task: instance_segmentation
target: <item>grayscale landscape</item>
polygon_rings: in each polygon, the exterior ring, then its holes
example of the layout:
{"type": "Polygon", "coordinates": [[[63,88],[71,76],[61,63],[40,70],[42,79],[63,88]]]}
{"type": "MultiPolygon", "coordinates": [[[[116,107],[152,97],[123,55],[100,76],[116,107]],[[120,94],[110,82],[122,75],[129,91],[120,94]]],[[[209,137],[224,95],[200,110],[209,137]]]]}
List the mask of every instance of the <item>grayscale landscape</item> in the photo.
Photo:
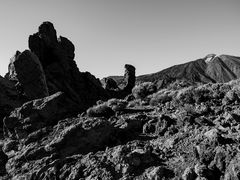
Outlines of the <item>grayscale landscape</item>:
{"type": "MultiPolygon", "coordinates": [[[[27,43],[25,50],[14,50],[13,57],[8,60],[7,71],[0,78],[0,179],[5,180],[141,180],[235,180],[240,179],[240,61],[239,54],[229,54],[224,52],[232,52],[230,46],[239,49],[240,36],[229,35],[228,39],[234,38],[238,40],[227,47],[224,43],[215,45],[220,49],[224,46],[227,50],[217,54],[207,44],[208,53],[196,58],[192,58],[195,52],[185,51],[190,54],[184,61],[176,62],[165,59],[169,53],[176,55],[174,46],[170,48],[171,52],[163,52],[163,56],[156,57],[159,61],[152,60],[121,62],[123,66],[117,67],[120,60],[108,59],[106,55],[114,45],[110,44],[109,49],[102,54],[98,54],[95,46],[89,49],[90,57],[100,58],[91,62],[100,77],[91,72],[83,71],[79,61],[78,47],[71,38],[75,36],[72,30],[70,38],[67,32],[59,32],[54,21],[45,20],[40,22],[34,31],[29,34],[21,31],[22,36],[28,37],[22,44],[27,43]],[[137,68],[141,69],[153,67],[147,74],[137,68]],[[153,70],[160,65],[168,67],[153,70]],[[122,73],[115,73],[121,68],[122,73]]],[[[144,10],[148,7],[157,8],[174,6],[188,1],[165,3],[161,1],[154,6],[149,4],[154,1],[141,1],[129,0],[130,4],[125,1],[121,2],[118,10],[122,10],[137,4],[144,10]],[[143,6],[145,2],[147,7],[143,6]]],[[[232,11],[227,12],[234,14],[239,3],[233,0],[228,3],[212,0],[215,4],[227,9],[230,3],[232,11]]],[[[82,1],[78,4],[75,0],[73,5],[81,5],[86,8],[95,6],[82,1]]],[[[135,49],[139,56],[150,53],[149,49],[144,52],[135,49]]],[[[129,44],[121,44],[126,46],[127,58],[131,53],[129,44]]],[[[184,56],[184,48],[191,48],[191,44],[183,43],[182,51],[184,56]]],[[[189,6],[182,9],[192,7],[197,10],[198,6],[192,2],[189,6]]],[[[121,41],[118,35],[111,31],[117,38],[116,45],[121,41]]],[[[199,31],[202,37],[215,36],[212,34],[203,34],[199,31]]],[[[116,8],[109,0],[107,7],[116,8]]],[[[139,47],[136,39],[128,39],[133,42],[139,47]]],[[[202,45],[198,45],[199,51],[203,54],[202,45]]],[[[209,13],[214,17],[214,11],[205,11],[209,13]]],[[[0,55],[6,53],[2,47],[0,55]]],[[[186,14],[194,15],[195,11],[186,14]]],[[[64,25],[57,21],[58,26],[64,25]]],[[[199,3],[204,8],[205,3],[199,3]]],[[[125,22],[131,22],[132,17],[125,22]]],[[[116,13],[111,10],[112,16],[116,13]]],[[[188,38],[194,39],[195,35],[188,38]]],[[[104,5],[104,1],[98,4],[104,5]]],[[[237,27],[239,34],[240,26],[237,27]]]]}

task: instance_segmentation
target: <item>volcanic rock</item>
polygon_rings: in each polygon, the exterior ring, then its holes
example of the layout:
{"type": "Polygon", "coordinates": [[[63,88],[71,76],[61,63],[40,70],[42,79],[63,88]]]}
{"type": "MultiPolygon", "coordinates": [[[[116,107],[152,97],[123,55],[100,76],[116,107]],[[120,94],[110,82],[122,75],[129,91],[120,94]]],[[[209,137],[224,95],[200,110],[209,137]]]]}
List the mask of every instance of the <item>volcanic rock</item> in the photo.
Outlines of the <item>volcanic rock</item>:
{"type": "Polygon", "coordinates": [[[1,150],[3,149],[0,149],[0,176],[2,176],[6,174],[6,167],[5,166],[8,160],[8,156],[1,150]]]}
{"type": "Polygon", "coordinates": [[[81,73],[78,69],[76,64],[74,60],[74,46],[71,41],[66,38],[61,36],[58,40],[56,36],[56,31],[52,23],[48,22],[44,22],[39,28],[39,31],[29,37],[29,47],[38,57],[43,67],[45,74],[48,88],[50,94],[57,93],[55,92],[61,91],[67,94],[74,102],[78,103],[81,108],[84,109],[94,104],[97,100],[109,98],[107,92],[103,89],[99,80],[89,73],[81,73]]]}
{"type": "Polygon", "coordinates": [[[110,95],[112,97],[119,98],[123,98],[130,94],[131,94],[133,87],[134,89],[136,77],[135,76],[135,67],[131,65],[127,64],[125,66],[124,80],[124,84],[126,84],[122,87],[119,87],[117,86],[115,81],[111,78],[105,78],[104,81],[106,81],[102,84],[104,85],[106,90],[110,95]]]}
{"type": "Polygon", "coordinates": [[[13,138],[15,137],[20,138],[26,138],[29,134],[42,128],[47,126],[56,124],[59,119],[75,114],[79,110],[77,105],[72,103],[63,93],[59,92],[52,95],[44,98],[31,101],[25,103],[20,107],[11,112],[10,115],[4,118],[5,136],[13,138]]]}
{"type": "Polygon", "coordinates": [[[115,90],[119,88],[115,80],[109,77],[110,78],[105,78],[103,79],[104,83],[103,81],[103,87],[107,90],[115,90]]]}
{"type": "Polygon", "coordinates": [[[49,95],[48,91],[48,87],[47,87],[45,75],[41,64],[36,55],[28,50],[26,50],[22,53],[20,53],[13,63],[17,79],[21,84],[23,86],[23,90],[28,98],[31,100],[45,97],[49,95]]]}
{"type": "MultiPolygon", "coordinates": [[[[15,86],[15,83],[7,79],[0,76],[0,125],[2,128],[2,120],[5,116],[9,115],[9,114],[13,109],[18,107],[21,106],[22,103],[25,102],[25,99],[20,96],[15,86]]],[[[2,130],[3,129],[0,129],[0,133],[2,130]]]]}
{"type": "Polygon", "coordinates": [[[195,174],[197,173],[195,173],[193,168],[187,167],[184,172],[182,176],[182,179],[185,180],[195,180],[197,175],[195,174]]]}

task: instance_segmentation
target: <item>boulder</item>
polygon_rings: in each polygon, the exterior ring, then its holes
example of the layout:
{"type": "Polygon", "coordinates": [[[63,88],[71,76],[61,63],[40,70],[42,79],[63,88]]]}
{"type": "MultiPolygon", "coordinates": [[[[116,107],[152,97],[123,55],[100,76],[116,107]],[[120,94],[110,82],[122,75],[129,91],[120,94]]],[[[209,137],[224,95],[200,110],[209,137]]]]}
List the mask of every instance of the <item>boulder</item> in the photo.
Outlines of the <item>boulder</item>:
{"type": "Polygon", "coordinates": [[[240,175],[240,163],[239,165],[240,158],[240,154],[238,153],[231,161],[228,166],[225,172],[224,180],[233,180],[237,179],[235,180],[239,179],[240,175]]]}
{"type": "Polygon", "coordinates": [[[88,72],[80,72],[74,60],[75,54],[75,48],[72,42],[65,37],[61,36],[57,38],[56,30],[51,22],[44,22],[38,27],[38,32],[29,36],[29,40],[28,42],[30,51],[26,50],[21,53],[18,50],[15,55],[11,60],[9,66],[9,71],[6,76],[10,80],[14,80],[16,86],[19,90],[19,94],[23,94],[30,100],[46,97],[60,91],[65,93],[71,100],[79,105],[80,109],[85,110],[96,103],[99,100],[106,100],[112,98],[123,98],[132,92],[131,91],[135,84],[135,68],[131,65],[125,65],[125,78],[126,86],[120,90],[115,83],[114,87],[104,89],[99,79],[88,72]]]}
{"type": "Polygon", "coordinates": [[[13,63],[17,78],[23,87],[24,92],[29,99],[31,100],[45,97],[49,95],[48,90],[48,88],[46,82],[45,74],[43,70],[42,66],[37,56],[33,53],[28,50],[23,51],[25,52],[20,53],[13,63]]]}
{"type": "Polygon", "coordinates": [[[3,121],[4,123],[4,132],[6,137],[15,138],[27,138],[29,134],[42,128],[48,126],[54,125],[60,120],[64,118],[75,114],[79,111],[78,106],[68,99],[68,98],[62,91],[47,97],[30,101],[25,103],[20,107],[11,112],[9,116],[5,117],[3,121]]]}
{"type": "Polygon", "coordinates": [[[119,88],[116,81],[113,79],[109,77],[108,78],[104,78],[103,81],[103,87],[107,90],[115,90],[119,88]]]}

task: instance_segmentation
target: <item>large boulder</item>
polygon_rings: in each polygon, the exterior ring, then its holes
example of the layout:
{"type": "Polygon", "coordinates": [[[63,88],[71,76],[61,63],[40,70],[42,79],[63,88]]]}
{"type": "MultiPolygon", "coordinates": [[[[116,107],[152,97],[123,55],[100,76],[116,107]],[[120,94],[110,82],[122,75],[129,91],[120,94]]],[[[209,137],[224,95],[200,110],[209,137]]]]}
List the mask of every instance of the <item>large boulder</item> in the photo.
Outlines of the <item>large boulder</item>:
{"type": "Polygon", "coordinates": [[[15,71],[16,71],[16,76],[19,82],[20,82],[27,97],[31,100],[45,97],[49,95],[48,90],[48,88],[46,82],[45,74],[43,70],[42,66],[37,56],[33,53],[28,50],[25,50],[25,51],[19,54],[13,63],[15,71]]]}
{"type": "Polygon", "coordinates": [[[66,117],[74,115],[79,111],[80,111],[78,105],[73,103],[64,93],[59,92],[50,96],[43,98],[30,101],[25,103],[20,107],[11,112],[9,116],[8,116],[3,119],[4,127],[5,137],[16,138],[27,138],[29,134],[42,128],[56,124],[60,120],[66,117]]]}

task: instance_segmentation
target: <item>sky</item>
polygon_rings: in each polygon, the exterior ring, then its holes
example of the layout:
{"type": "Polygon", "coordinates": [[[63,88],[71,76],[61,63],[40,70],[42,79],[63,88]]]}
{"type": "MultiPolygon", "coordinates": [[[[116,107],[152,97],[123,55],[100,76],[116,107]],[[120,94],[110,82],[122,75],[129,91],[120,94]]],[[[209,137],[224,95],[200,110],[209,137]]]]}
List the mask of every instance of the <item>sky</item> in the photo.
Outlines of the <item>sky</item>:
{"type": "Polygon", "coordinates": [[[210,53],[240,56],[240,0],[40,0],[0,0],[0,20],[1,24],[0,31],[0,75],[4,76],[7,71],[9,60],[17,50],[22,51],[28,48],[28,36],[36,32],[40,24],[45,21],[50,21],[54,24],[58,36],[64,36],[71,40],[75,46],[75,59],[80,71],[88,71],[99,78],[105,77],[111,75],[123,75],[124,71],[124,64],[131,64],[135,66],[137,75],[153,73],[174,65],[194,60],[205,56],[210,53]]]}

